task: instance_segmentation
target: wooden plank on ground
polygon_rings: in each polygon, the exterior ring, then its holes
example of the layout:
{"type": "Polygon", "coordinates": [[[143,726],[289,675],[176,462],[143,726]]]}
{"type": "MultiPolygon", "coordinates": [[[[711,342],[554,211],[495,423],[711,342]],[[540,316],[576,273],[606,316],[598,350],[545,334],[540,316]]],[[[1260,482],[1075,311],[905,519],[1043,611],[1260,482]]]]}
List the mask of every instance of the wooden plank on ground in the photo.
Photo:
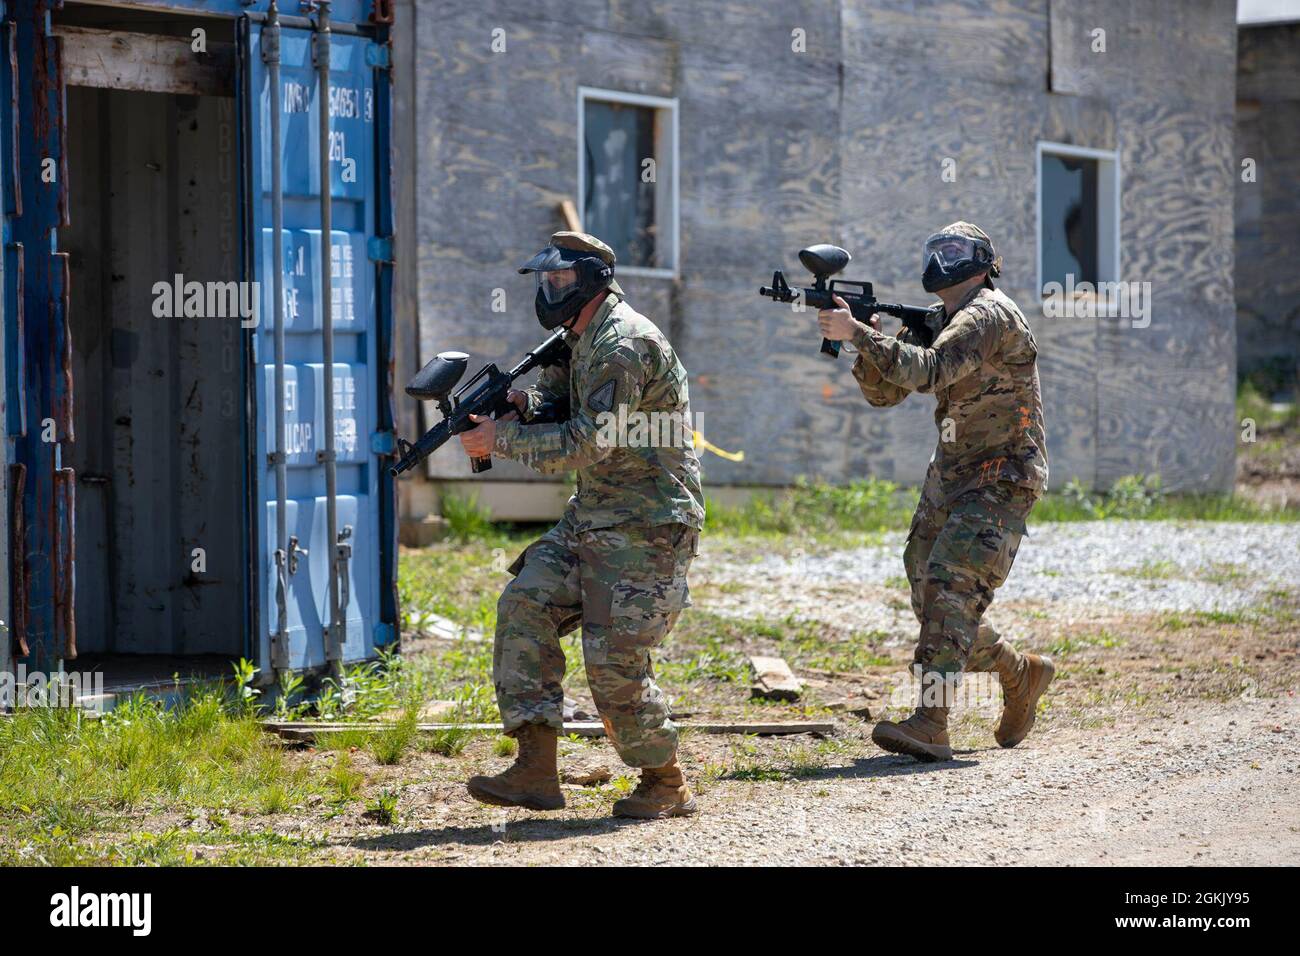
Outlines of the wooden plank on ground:
{"type": "Polygon", "coordinates": [[[799,699],[802,689],[802,683],[796,676],[785,661],[780,657],[750,656],[750,663],[756,674],[756,682],[752,690],[752,697],[772,700],[795,701],[799,699]]]}
{"type": "Polygon", "coordinates": [[[455,641],[482,642],[488,640],[483,632],[476,628],[466,625],[462,626],[448,618],[432,613],[423,616],[419,623],[419,630],[425,635],[442,640],[455,641]]]}
{"type": "MultiPolygon", "coordinates": [[[[778,736],[801,734],[832,734],[836,726],[831,722],[806,721],[732,722],[707,722],[681,721],[676,724],[680,729],[709,734],[745,734],[778,736]]],[[[368,722],[343,723],[289,722],[267,720],[262,722],[265,729],[287,740],[310,742],[321,736],[347,732],[377,733],[394,727],[392,723],[368,722]]],[[[497,723],[423,723],[417,725],[417,732],[428,733],[458,729],[480,733],[501,733],[501,725],[497,723]]],[[[597,721],[564,723],[564,733],[587,737],[601,737],[605,735],[604,725],[597,721]]]]}

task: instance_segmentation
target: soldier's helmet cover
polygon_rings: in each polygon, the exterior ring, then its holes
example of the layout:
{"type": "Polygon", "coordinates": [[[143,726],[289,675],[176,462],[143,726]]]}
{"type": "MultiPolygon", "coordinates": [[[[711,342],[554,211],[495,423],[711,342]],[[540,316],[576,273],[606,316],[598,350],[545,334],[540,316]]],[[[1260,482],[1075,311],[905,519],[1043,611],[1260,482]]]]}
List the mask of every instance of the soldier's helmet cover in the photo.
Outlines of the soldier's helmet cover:
{"type": "Polygon", "coordinates": [[[615,255],[611,248],[596,237],[583,233],[563,231],[552,235],[550,243],[517,270],[521,274],[534,273],[537,281],[535,312],[540,324],[548,331],[572,320],[586,303],[603,290],[611,287],[620,292],[613,280],[615,255]]]}
{"type": "Polygon", "coordinates": [[[922,283],[925,290],[932,293],[957,284],[982,273],[987,273],[990,278],[1000,275],[1001,258],[997,256],[990,238],[981,228],[969,222],[959,221],[949,225],[926,239],[923,249],[923,268],[922,283]]]}

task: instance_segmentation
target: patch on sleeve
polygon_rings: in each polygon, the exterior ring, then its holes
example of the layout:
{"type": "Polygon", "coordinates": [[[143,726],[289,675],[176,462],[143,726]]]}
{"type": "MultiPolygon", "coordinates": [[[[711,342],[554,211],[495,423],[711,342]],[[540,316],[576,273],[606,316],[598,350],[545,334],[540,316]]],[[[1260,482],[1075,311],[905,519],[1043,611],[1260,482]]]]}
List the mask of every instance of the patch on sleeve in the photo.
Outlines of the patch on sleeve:
{"type": "Polygon", "coordinates": [[[588,398],[588,405],[594,412],[608,412],[613,408],[614,404],[616,386],[615,381],[611,379],[591,393],[588,398]]]}

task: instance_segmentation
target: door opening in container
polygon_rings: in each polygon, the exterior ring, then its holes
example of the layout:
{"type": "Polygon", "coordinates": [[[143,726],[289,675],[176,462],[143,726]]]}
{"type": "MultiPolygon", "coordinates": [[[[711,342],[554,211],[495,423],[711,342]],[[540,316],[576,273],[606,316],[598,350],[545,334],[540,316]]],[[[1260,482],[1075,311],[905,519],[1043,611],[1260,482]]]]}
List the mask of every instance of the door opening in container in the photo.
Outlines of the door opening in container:
{"type": "Polygon", "coordinates": [[[77,472],[75,592],[78,657],[68,668],[105,670],[105,687],[229,673],[229,661],[247,653],[247,547],[244,337],[238,306],[257,297],[240,293],[236,134],[237,116],[232,97],[70,86],[67,95],[71,226],[60,230],[60,248],[70,253],[75,439],[64,455],[77,472]]]}

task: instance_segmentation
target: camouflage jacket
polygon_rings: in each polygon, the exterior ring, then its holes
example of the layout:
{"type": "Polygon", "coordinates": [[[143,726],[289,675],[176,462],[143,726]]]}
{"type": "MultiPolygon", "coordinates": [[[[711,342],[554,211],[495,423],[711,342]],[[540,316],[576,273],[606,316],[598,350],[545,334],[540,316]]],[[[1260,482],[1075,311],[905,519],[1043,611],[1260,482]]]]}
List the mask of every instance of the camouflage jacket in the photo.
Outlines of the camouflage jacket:
{"type": "Polygon", "coordinates": [[[1048,468],[1035,339],[1020,309],[1001,291],[981,286],[974,289],[945,323],[938,309],[931,320],[937,333],[931,348],[923,348],[906,329],[896,338],[866,328],[852,339],[860,354],[852,370],[868,403],[880,407],[896,405],[913,391],[936,395],[935,421],[941,433],[933,461],[947,501],[970,489],[1002,481],[1042,492],[1047,486],[1048,468]]]}
{"type": "Polygon", "coordinates": [[[556,424],[498,423],[494,453],[548,474],[577,469],[577,490],[569,504],[569,517],[579,532],[634,522],[652,525],[678,522],[699,529],[705,519],[699,465],[695,452],[686,372],[669,343],[654,324],[633,310],[618,294],[610,293],[576,342],[571,341],[572,355],[566,364],[545,369],[527,392],[526,420],[541,403],[569,394],[570,419],[556,424]]]}

